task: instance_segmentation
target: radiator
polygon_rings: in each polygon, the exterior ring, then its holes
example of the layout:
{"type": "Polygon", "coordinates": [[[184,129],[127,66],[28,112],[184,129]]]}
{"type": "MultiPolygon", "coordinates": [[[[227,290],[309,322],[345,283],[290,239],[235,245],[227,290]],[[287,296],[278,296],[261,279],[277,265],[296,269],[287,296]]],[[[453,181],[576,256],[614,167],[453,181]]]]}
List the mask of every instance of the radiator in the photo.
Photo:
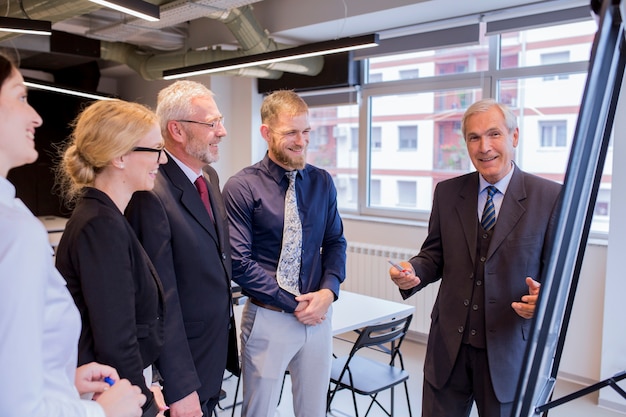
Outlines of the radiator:
{"type": "Polygon", "coordinates": [[[417,249],[401,248],[354,242],[350,242],[347,249],[346,279],[341,287],[345,290],[415,306],[415,313],[409,329],[423,335],[428,335],[430,324],[430,316],[437,294],[439,284],[435,283],[428,286],[408,299],[403,301],[396,285],[389,278],[389,272],[390,265],[386,260],[405,261],[417,253],[417,249]]]}

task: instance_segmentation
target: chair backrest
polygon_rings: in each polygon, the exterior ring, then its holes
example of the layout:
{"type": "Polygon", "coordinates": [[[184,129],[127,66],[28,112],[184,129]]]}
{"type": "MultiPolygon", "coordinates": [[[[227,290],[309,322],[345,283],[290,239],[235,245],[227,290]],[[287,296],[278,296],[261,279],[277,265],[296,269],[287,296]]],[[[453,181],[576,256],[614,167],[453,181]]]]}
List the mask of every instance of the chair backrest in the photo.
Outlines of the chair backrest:
{"type": "Polygon", "coordinates": [[[392,347],[386,353],[390,353],[392,362],[396,355],[399,354],[399,349],[402,342],[408,331],[413,314],[404,317],[399,319],[395,319],[382,323],[368,326],[360,330],[360,334],[354,344],[350,353],[350,358],[360,349],[365,347],[380,346],[384,345],[388,343],[392,343],[392,347]]]}

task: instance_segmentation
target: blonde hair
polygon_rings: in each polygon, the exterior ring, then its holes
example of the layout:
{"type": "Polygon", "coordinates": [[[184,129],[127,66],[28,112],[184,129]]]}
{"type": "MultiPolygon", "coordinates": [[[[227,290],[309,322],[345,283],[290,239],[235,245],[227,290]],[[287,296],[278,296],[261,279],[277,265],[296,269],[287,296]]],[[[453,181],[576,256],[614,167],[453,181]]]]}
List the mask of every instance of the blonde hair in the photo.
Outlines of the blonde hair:
{"type": "Polygon", "coordinates": [[[57,172],[57,181],[68,203],[74,203],[80,195],[83,188],[93,185],[98,174],[115,158],[130,153],[140,139],[144,137],[159,122],[156,114],[144,105],[120,100],[104,100],[94,102],[83,110],[73,122],[73,131],[65,148],[62,152],[61,159],[57,172]]]}
{"type": "Polygon", "coordinates": [[[265,98],[261,107],[261,119],[263,124],[271,125],[275,121],[279,114],[286,114],[290,116],[296,116],[304,113],[308,113],[308,106],[302,98],[292,90],[280,90],[272,93],[265,98]]]}

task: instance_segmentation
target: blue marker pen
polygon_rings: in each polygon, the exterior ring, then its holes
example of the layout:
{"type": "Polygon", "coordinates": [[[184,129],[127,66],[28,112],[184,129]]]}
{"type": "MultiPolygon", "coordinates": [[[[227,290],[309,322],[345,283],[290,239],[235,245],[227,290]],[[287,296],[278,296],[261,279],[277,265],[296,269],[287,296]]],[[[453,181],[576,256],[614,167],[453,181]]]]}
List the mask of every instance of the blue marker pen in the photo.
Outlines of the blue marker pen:
{"type": "Polygon", "coordinates": [[[104,381],[110,385],[111,386],[113,386],[115,382],[113,379],[107,376],[105,378],[104,376],[104,381]]]}

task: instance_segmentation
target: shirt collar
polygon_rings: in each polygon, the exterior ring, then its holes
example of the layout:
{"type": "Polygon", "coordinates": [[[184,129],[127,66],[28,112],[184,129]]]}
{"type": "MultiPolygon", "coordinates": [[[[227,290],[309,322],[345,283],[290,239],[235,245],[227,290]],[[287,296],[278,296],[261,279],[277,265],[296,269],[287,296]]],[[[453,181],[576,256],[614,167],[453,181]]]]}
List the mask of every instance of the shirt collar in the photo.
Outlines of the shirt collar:
{"type": "Polygon", "coordinates": [[[505,194],[515,169],[515,165],[512,161],[512,169],[499,181],[494,184],[489,183],[484,179],[482,175],[479,174],[479,194],[483,192],[487,187],[491,185],[495,186],[500,193],[505,194]]]}
{"type": "Polygon", "coordinates": [[[193,183],[194,183],[198,177],[202,175],[202,170],[198,173],[186,165],[181,161],[166,150],[167,156],[173,160],[179,167],[188,178],[192,184],[193,183]]]}
{"type": "Polygon", "coordinates": [[[8,205],[12,205],[14,200],[16,196],[16,190],[14,185],[4,177],[0,177],[0,203],[8,205]]]}
{"type": "MultiPolygon", "coordinates": [[[[271,177],[279,184],[284,178],[286,178],[285,174],[287,170],[277,164],[269,158],[269,154],[266,152],[265,156],[262,162],[262,164],[265,168],[271,177]]],[[[305,170],[297,170],[298,174],[297,174],[301,179],[304,175],[305,170]]]]}

